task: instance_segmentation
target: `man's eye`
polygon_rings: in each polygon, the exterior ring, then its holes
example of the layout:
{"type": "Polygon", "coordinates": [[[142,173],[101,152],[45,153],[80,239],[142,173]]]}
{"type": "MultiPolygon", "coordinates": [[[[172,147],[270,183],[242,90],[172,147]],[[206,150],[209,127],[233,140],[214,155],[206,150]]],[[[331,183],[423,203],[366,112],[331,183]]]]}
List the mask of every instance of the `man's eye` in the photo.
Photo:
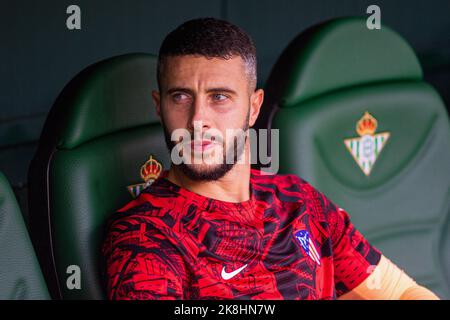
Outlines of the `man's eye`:
{"type": "Polygon", "coordinates": [[[227,99],[228,97],[226,95],[222,94],[213,94],[213,100],[216,101],[223,101],[227,99]]]}
{"type": "Polygon", "coordinates": [[[187,100],[188,98],[189,97],[185,94],[181,93],[176,93],[172,95],[172,99],[176,102],[182,102],[187,100]]]}

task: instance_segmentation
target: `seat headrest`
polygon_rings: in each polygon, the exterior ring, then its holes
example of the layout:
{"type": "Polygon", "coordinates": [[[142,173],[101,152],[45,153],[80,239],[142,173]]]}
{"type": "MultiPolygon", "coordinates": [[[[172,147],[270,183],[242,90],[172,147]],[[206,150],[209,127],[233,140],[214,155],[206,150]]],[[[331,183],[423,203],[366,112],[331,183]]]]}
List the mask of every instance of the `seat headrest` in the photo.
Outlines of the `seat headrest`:
{"type": "Polygon", "coordinates": [[[366,25],[366,18],[353,17],[355,18],[340,18],[328,21],[307,30],[294,39],[284,51],[276,63],[267,82],[266,89],[268,95],[281,107],[288,107],[314,97],[331,91],[370,83],[379,82],[410,80],[422,80],[422,70],[419,62],[413,50],[403,38],[385,25],[379,30],[369,30],[366,25]]]}
{"type": "Polygon", "coordinates": [[[42,133],[41,140],[50,141],[53,146],[59,149],[72,149],[88,141],[114,132],[139,126],[159,122],[152,100],[151,91],[157,88],[156,72],[157,56],[141,53],[134,53],[115,57],[93,64],[82,71],[68,83],[59,96],[49,114],[42,133]]]}

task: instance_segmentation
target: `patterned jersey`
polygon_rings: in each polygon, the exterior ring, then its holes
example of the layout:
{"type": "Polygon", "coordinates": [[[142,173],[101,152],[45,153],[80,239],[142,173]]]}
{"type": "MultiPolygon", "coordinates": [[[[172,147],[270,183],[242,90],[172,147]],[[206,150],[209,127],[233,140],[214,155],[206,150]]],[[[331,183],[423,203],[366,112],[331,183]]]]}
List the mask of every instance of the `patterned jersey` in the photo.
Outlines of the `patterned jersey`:
{"type": "Polygon", "coordinates": [[[167,179],[167,170],[135,199],[113,215],[103,249],[106,265],[107,292],[109,299],[334,299],[354,288],[366,279],[380,259],[381,253],[367,242],[351,223],[346,212],[335,205],[309,184],[295,175],[264,175],[252,168],[250,183],[250,200],[238,203],[227,202],[205,197],[178,186],[167,179]]]}

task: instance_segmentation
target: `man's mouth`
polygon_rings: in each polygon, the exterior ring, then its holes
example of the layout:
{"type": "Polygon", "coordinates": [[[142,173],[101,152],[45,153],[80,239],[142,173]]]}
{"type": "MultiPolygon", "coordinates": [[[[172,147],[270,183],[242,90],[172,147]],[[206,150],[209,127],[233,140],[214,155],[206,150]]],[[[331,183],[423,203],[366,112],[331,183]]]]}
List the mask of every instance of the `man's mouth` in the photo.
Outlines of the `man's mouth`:
{"type": "Polygon", "coordinates": [[[193,151],[202,152],[203,152],[213,147],[214,147],[215,143],[214,141],[206,140],[192,140],[191,143],[191,148],[193,151]]]}

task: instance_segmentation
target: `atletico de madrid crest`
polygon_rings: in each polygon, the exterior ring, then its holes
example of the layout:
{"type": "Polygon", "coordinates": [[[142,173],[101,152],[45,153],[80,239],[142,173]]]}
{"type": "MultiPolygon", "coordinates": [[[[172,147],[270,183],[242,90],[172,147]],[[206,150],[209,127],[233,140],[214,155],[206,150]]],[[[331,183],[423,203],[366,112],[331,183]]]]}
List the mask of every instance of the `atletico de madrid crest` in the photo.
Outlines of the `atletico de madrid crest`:
{"type": "Polygon", "coordinates": [[[153,181],[157,179],[162,171],[162,167],[161,163],[155,160],[151,154],[150,157],[141,168],[140,173],[141,177],[145,182],[128,186],[128,190],[135,199],[140,193],[143,190],[153,183],[153,181]]]}
{"type": "Polygon", "coordinates": [[[360,137],[345,139],[344,142],[347,148],[359,166],[366,176],[369,176],[378,157],[384,147],[390,136],[390,132],[384,132],[375,134],[377,127],[377,121],[370,113],[366,111],[362,118],[357,122],[356,131],[360,137]]]}
{"type": "Polygon", "coordinates": [[[295,232],[294,236],[305,252],[311,259],[319,265],[320,265],[320,255],[317,250],[312,240],[308,231],[306,230],[300,230],[296,232],[295,232]]]}

